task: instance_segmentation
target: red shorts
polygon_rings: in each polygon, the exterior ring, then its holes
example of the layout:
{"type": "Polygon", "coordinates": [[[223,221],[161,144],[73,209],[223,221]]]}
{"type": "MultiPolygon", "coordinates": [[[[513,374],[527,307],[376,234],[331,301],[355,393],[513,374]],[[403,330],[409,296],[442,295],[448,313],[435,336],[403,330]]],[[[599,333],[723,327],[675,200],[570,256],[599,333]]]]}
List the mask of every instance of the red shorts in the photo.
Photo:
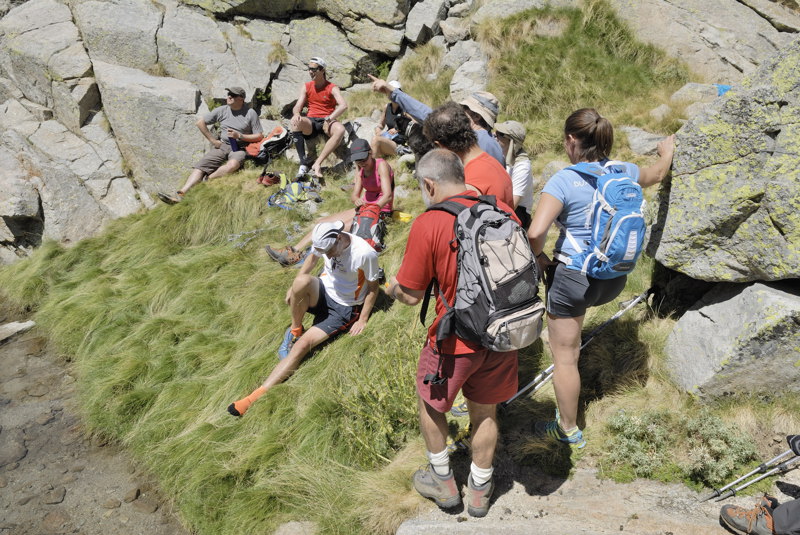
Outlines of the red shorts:
{"type": "Polygon", "coordinates": [[[503,352],[495,352],[485,349],[474,353],[459,355],[443,355],[439,375],[448,380],[443,384],[423,384],[424,376],[430,373],[435,374],[439,364],[440,356],[437,350],[427,343],[420,354],[416,379],[418,393],[423,401],[439,412],[443,413],[449,411],[459,391],[463,389],[464,396],[471,401],[482,404],[496,404],[507,400],[517,393],[518,385],[518,364],[517,351],[503,352]]]}

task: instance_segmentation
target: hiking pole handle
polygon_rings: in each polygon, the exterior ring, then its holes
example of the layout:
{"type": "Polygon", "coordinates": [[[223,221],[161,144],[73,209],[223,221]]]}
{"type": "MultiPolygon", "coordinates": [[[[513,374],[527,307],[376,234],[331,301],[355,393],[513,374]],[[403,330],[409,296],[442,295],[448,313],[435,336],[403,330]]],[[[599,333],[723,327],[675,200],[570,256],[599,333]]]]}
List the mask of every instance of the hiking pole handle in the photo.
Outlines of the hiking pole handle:
{"type": "Polygon", "coordinates": [[[539,387],[545,384],[552,376],[552,372],[555,367],[552,363],[548,368],[539,373],[533,380],[521,389],[513,396],[501,404],[504,408],[516,399],[529,390],[537,385],[537,383],[541,383],[539,387]]]}

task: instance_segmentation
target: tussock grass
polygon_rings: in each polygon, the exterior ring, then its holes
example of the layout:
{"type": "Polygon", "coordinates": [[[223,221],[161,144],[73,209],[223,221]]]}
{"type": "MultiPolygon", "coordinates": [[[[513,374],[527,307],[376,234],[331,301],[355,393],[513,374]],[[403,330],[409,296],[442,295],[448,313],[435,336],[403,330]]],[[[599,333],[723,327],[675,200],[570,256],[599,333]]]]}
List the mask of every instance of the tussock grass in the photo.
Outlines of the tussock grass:
{"type": "MultiPolygon", "coordinates": [[[[325,533],[393,533],[402,520],[429,505],[410,488],[409,475],[425,459],[418,430],[413,376],[425,330],[416,319],[417,310],[381,298],[362,336],[343,336],[313,352],[293,377],[259,400],[241,420],[230,417],[224,408],[259,384],[277,361],[275,353],[290,316],[283,297],[296,272],[268,261],[262,246],[292,243],[309,230],[315,217],[349,208],[349,193],[339,189],[350,177],[331,177],[317,215],[302,207],[289,212],[265,207],[270,189],[254,184],[258,170],[252,169],[192,189],[183,203],[114,221],[101,235],[66,248],[47,241],[27,260],[0,270],[0,288],[15,305],[35,310],[36,319],[76,370],[82,407],[89,431],[122,443],[157,476],[187,522],[198,534],[269,533],[284,521],[310,519],[325,533]]],[[[654,49],[635,42],[602,1],[589,1],[582,10],[532,10],[495,25],[481,26],[479,38],[491,57],[492,89],[501,99],[504,117],[524,121],[533,157],[564,159],[560,133],[565,116],[579,106],[595,106],[612,118],[643,125],[653,124],[643,115],[687,79],[686,70],[654,49]],[[563,21],[567,29],[561,37],[537,37],[533,31],[542,19],[550,26],[563,21]]],[[[797,431],[799,408],[796,398],[773,400],[730,399],[724,404],[704,406],[671,385],[663,347],[674,321],[642,304],[597,336],[581,358],[582,387],[580,421],[589,443],[581,453],[531,438],[531,422],[551,418],[555,407],[551,387],[516,401],[501,417],[503,462],[527,464],[566,478],[576,462],[598,465],[601,474],[623,480],[637,476],[636,465],[613,453],[621,432],[606,425],[622,409],[630,415],[670,413],[675,422],[706,416],[718,427],[740,431],[766,460],[778,436],[797,431]]],[[[402,82],[410,94],[434,106],[447,99],[451,72],[438,73],[441,50],[427,44],[403,65],[402,82]]],[[[664,458],[676,458],[648,472],[651,478],[712,481],[709,474],[679,475],[678,464],[689,462],[687,443],[703,435],[702,427],[665,434],[664,458]]],[[[387,250],[379,261],[390,276],[399,267],[410,225],[391,221],[387,250]]],[[[520,353],[520,384],[525,384],[552,361],[545,343],[538,342],[520,353]]],[[[643,258],[619,300],[633,298],[649,286],[654,262],[643,258]]],[[[417,215],[423,208],[416,183],[397,174],[397,183],[413,195],[395,201],[397,209],[417,215]]],[[[619,310],[615,302],[589,311],[585,324],[586,334],[619,310]]],[[[743,461],[720,459],[716,463],[743,474],[743,461]]],[[[292,174],[291,163],[278,159],[271,168],[292,174]]],[[[674,127],[677,115],[660,124],[666,134],[674,127]]],[[[617,157],[638,160],[618,144],[617,157]]],[[[352,109],[372,107],[369,95],[352,109]]]]}
{"type": "Polygon", "coordinates": [[[572,111],[584,107],[595,107],[615,124],[635,119],[639,124],[641,115],[626,114],[626,110],[650,110],[687,81],[689,72],[680,64],[652,46],[644,45],[634,38],[632,32],[617,19],[609,5],[602,0],[584,1],[582,10],[549,8],[526,11],[499,22],[487,21],[479,26],[477,36],[489,53],[493,74],[489,88],[502,103],[501,118],[520,120],[528,129],[526,146],[532,156],[548,151],[562,152],[563,122],[572,111]],[[537,35],[537,24],[560,24],[564,29],[559,36],[537,35]]]}

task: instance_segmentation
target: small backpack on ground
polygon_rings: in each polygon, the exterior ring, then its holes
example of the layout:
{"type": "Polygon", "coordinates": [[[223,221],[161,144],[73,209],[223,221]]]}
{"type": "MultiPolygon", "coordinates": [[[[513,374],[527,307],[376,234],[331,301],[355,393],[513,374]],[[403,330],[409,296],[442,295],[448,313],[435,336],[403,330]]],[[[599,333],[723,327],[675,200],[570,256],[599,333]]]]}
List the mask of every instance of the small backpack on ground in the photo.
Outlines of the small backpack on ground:
{"type": "Polygon", "coordinates": [[[276,127],[259,142],[251,142],[244,148],[248,158],[254,159],[257,164],[266,166],[274,159],[281,155],[290,146],[291,138],[286,128],[278,124],[276,127]]]}
{"type": "Polygon", "coordinates": [[[289,180],[284,173],[280,173],[280,189],[270,196],[267,203],[271,207],[278,207],[285,210],[289,210],[293,209],[295,203],[310,200],[317,202],[322,202],[322,198],[319,193],[319,185],[314,181],[307,183],[289,180]]]}
{"type": "MultiPolygon", "coordinates": [[[[419,316],[423,323],[432,287],[437,289],[447,310],[437,327],[437,343],[440,347],[444,339],[453,334],[463,339],[479,343],[490,350],[501,352],[524,348],[540,337],[545,307],[538,295],[538,268],[525,232],[512,218],[510,214],[497,207],[494,196],[480,196],[473,205],[468,206],[450,199],[432,206],[427,210],[443,210],[455,216],[454,228],[457,246],[457,285],[455,301],[450,305],[435,280],[427,290],[419,316]]],[[[453,198],[476,200],[476,197],[458,196],[453,198]]]]}
{"type": "Polygon", "coordinates": [[[387,230],[385,222],[381,217],[381,209],[377,204],[367,203],[356,208],[356,213],[352,223],[350,233],[361,237],[379,253],[385,250],[385,245],[384,240],[387,230]]]}
{"type": "Polygon", "coordinates": [[[644,200],[641,186],[629,176],[621,162],[609,161],[603,166],[581,163],[567,168],[586,178],[590,185],[596,184],[590,211],[587,215],[587,226],[591,226],[592,233],[589,241],[582,245],[566,230],[566,237],[577,251],[582,251],[569,257],[558,255],[558,259],[570,266],[580,267],[580,271],[587,276],[599,279],[610,279],[626,275],[632,271],[642,251],[646,229],[646,224],[643,216],[644,200]]]}

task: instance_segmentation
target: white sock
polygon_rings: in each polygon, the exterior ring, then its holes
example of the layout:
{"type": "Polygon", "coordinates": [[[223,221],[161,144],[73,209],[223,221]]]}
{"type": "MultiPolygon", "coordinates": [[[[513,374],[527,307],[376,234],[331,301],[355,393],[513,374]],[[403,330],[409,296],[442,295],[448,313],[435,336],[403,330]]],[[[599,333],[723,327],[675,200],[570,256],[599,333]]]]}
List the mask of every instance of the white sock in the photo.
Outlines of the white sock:
{"type": "Polygon", "coordinates": [[[482,486],[491,479],[493,472],[493,467],[491,466],[488,468],[481,468],[471,462],[470,472],[473,482],[475,486],[482,486]]]}
{"type": "Polygon", "coordinates": [[[441,452],[437,453],[427,452],[427,456],[436,474],[444,477],[450,473],[449,454],[447,448],[441,452]]]}

